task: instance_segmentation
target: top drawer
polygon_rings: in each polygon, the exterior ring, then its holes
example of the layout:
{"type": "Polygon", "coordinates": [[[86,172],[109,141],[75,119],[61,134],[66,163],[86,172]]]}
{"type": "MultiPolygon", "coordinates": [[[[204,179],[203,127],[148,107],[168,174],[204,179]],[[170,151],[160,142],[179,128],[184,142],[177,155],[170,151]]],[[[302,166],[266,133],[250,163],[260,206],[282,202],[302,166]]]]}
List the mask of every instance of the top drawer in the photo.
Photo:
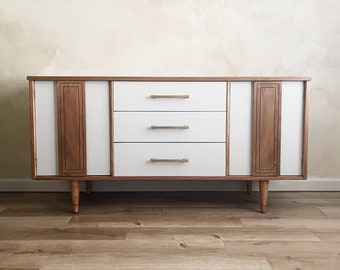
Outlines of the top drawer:
{"type": "Polygon", "coordinates": [[[113,83],[114,87],[114,110],[117,111],[226,111],[226,82],[143,82],[116,81],[113,83]]]}

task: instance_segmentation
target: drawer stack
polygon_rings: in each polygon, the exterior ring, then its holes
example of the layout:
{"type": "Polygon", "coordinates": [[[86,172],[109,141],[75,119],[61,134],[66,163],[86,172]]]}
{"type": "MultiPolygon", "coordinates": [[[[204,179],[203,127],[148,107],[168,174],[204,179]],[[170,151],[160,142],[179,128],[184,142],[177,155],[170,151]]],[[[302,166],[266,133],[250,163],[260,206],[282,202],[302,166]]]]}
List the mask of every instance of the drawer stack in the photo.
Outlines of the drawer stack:
{"type": "Polygon", "coordinates": [[[226,176],[226,82],[173,82],[113,81],[114,101],[114,176],[226,176]]]}

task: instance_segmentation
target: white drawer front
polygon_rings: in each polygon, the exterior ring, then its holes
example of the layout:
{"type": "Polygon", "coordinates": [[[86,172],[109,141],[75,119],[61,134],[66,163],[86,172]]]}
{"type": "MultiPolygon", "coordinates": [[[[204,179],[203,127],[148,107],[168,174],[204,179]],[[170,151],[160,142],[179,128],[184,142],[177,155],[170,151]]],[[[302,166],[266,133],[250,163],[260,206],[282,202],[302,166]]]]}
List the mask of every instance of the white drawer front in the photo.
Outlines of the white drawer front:
{"type": "Polygon", "coordinates": [[[115,143],[114,148],[114,154],[115,158],[114,167],[114,175],[117,176],[225,176],[225,143],[115,143]],[[156,159],[153,163],[150,159],[156,159]],[[185,161],[180,163],[180,160],[185,161]],[[163,158],[165,161],[161,162],[163,158]]]}
{"type": "Polygon", "coordinates": [[[226,142],[226,112],[114,112],[114,141],[117,142],[226,142]]]}
{"type": "Polygon", "coordinates": [[[226,111],[226,82],[137,82],[115,81],[114,84],[114,110],[117,111],[226,111]]]}

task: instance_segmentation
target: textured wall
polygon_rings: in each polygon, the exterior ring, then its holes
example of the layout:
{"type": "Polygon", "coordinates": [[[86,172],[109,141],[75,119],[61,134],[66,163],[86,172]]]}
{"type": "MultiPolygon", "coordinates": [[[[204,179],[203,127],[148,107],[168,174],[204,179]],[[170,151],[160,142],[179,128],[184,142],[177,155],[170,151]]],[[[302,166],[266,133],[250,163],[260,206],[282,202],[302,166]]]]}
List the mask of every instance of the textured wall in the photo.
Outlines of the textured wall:
{"type": "Polygon", "coordinates": [[[0,178],[30,178],[29,147],[28,91],[26,75],[104,75],[203,76],[312,76],[309,167],[310,176],[340,177],[340,15],[340,1],[334,0],[163,0],[34,0],[30,1],[14,0],[0,0],[0,178]]]}

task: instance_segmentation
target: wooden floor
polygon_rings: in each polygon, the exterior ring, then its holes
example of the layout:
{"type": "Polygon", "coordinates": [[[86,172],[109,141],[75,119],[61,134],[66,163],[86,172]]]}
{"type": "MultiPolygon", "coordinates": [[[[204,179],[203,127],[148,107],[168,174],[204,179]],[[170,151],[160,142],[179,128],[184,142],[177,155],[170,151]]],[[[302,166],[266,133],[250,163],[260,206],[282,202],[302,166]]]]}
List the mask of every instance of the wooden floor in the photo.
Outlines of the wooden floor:
{"type": "Polygon", "coordinates": [[[70,195],[66,193],[0,193],[0,269],[62,269],[117,269],[121,270],[140,269],[212,269],[216,270],[225,269],[293,269],[297,270],[304,269],[340,269],[340,192],[270,192],[267,214],[258,213],[258,193],[248,194],[237,192],[194,192],[144,193],[95,193],[91,195],[81,194],[80,213],[75,215],[70,212],[71,208],[70,195]]]}

